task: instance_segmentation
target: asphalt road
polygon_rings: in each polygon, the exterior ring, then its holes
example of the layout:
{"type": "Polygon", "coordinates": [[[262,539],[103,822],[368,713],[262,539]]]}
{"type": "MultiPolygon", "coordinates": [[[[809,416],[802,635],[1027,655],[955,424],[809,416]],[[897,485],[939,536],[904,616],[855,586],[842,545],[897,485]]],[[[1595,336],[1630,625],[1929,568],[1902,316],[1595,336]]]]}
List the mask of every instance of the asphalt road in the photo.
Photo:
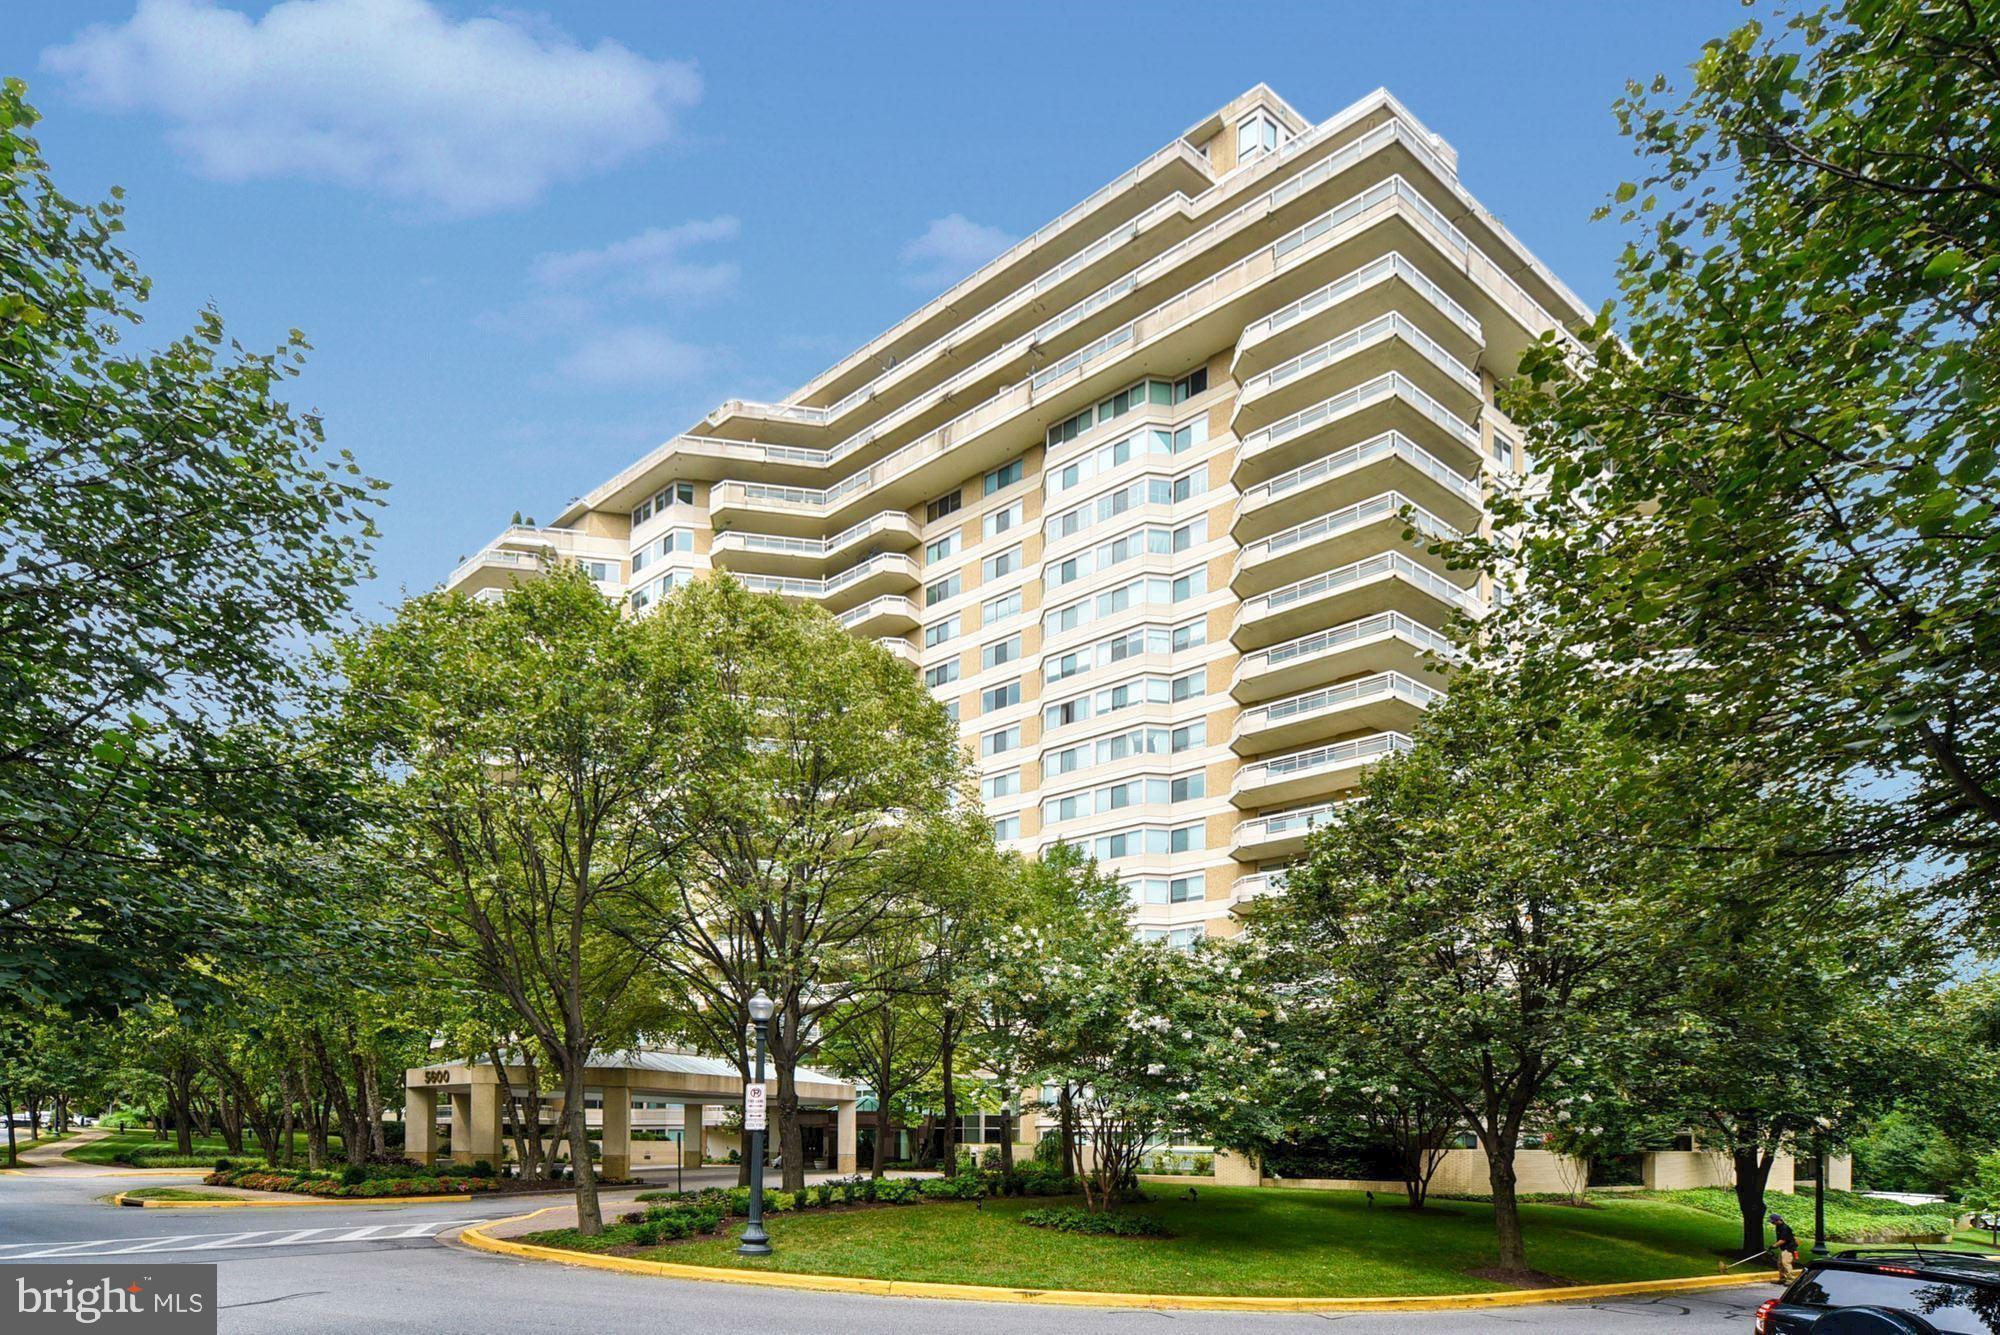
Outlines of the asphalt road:
{"type": "Polygon", "coordinates": [[[1774,1291],[1765,1286],[1676,1297],[1465,1312],[1295,1315],[1101,1310],[874,1298],[662,1280],[509,1259],[463,1249],[435,1237],[473,1221],[516,1213],[523,1207],[500,1200],[457,1204],[197,1211],[117,1209],[99,1199],[124,1188],[175,1184],[175,1177],[115,1178],[34,1170],[0,1177],[0,1263],[54,1263],[70,1257],[117,1257],[121,1263],[216,1264],[224,1335],[317,1335],[336,1332],[488,1335],[529,1329],[544,1335],[645,1330],[714,1333],[809,1332],[816,1335],[1011,1335],[1060,1330],[1065,1335],[1112,1335],[1159,1330],[1164,1335],[1283,1335],[1339,1325],[1344,1332],[1425,1335],[1443,1332],[1666,1332],[1677,1335],[1726,1330],[1748,1333],[1753,1307],[1774,1291]]]}

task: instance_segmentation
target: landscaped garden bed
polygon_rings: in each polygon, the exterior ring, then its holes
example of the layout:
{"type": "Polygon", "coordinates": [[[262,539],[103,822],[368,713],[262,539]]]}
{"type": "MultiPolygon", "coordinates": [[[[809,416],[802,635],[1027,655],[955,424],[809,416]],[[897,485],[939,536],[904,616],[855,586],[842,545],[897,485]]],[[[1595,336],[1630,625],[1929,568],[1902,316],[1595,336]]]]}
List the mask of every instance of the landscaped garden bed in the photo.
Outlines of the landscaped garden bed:
{"type": "MultiPolygon", "coordinates": [[[[802,1208],[783,1193],[767,1193],[767,1227],[773,1239],[773,1256],[747,1259],[735,1253],[741,1188],[653,1202],[654,1209],[623,1217],[598,1238],[583,1238],[570,1229],[525,1235],[528,1243],[691,1264],[872,1278],[1050,1289],[1307,1297],[1438,1294],[1500,1290],[1511,1286],[1480,1274],[1495,1262],[1490,1205],[1448,1200],[1414,1212],[1356,1192],[1204,1187],[1194,1200],[1163,1187],[1117,1214],[1152,1216],[1169,1236],[1097,1234],[1024,1226],[1023,1215],[1081,1204],[1077,1199],[986,1198],[976,1202],[922,1197],[901,1209],[832,1195],[802,1208]]],[[[1587,1211],[1549,1201],[1523,1205],[1528,1255],[1533,1268],[1570,1283],[1591,1284],[1715,1275],[1719,1261],[1739,1256],[1737,1221],[1668,1200],[1606,1195],[1587,1211]]]]}
{"type": "MultiPolygon", "coordinates": [[[[336,1198],[362,1199],[465,1194],[520,1194],[566,1190],[568,1184],[561,1181],[497,1177],[489,1165],[475,1165],[472,1171],[456,1173],[406,1161],[314,1170],[243,1163],[224,1159],[210,1165],[214,1170],[203,1179],[208,1185],[336,1198]]],[[[599,1179],[600,1187],[633,1186],[634,1179],[599,1179]]]]}
{"type": "MultiPolygon", "coordinates": [[[[1849,1243],[1861,1244],[1943,1240],[1951,1234],[1957,1220],[1949,1204],[1920,1207],[1846,1191],[1828,1190],[1824,1198],[1828,1237],[1849,1243]]],[[[1643,1194],[1737,1221],[1738,1207],[1733,1188],[1700,1188],[1665,1192],[1651,1192],[1643,1194]]],[[[1765,1211],[1783,1214],[1802,1237],[1809,1237],[1814,1215],[1814,1201],[1810,1195],[1766,1192],[1765,1211]]]]}

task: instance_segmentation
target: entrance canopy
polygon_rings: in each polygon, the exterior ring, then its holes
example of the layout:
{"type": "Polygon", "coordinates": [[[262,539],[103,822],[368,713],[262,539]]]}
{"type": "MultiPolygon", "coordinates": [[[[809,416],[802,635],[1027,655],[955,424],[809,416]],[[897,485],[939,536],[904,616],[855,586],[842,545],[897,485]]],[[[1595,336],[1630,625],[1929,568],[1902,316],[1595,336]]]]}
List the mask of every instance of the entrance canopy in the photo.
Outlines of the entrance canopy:
{"type": "MultiPolygon", "coordinates": [[[[629,1177],[631,1162],[631,1111],[633,1095],[683,1104],[683,1126],[697,1129],[691,1146],[683,1142],[682,1151],[699,1167],[704,1107],[711,1105],[742,1106],[744,1082],[732,1063],[698,1054],[667,1049],[641,1049],[594,1055],[583,1074],[585,1087],[602,1095],[602,1166],[607,1177],[629,1177]]],[[[498,1166],[504,1158],[500,1070],[490,1061],[443,1061],[406,1071],[406,1153],[424,1163],[435,1161],[438,1097],[449,1096],[452,1110],[452,1161],[466,1165],[483,1159],[498,1166]]],[[[841,1173],[856,1171],[856,1091],[854,1083],[826,1073],[799,1067],[795,1084],[800,1102],[831,1106],[835,1109],[837,1161],[841,1173]]],[[[508,1062],[507,1083],[516,1090],[530,1087],[528,1068],[508,1062]]],[[[560,1105],[560,1093],[542,1095],[549,1104],[560,1105]]]]}

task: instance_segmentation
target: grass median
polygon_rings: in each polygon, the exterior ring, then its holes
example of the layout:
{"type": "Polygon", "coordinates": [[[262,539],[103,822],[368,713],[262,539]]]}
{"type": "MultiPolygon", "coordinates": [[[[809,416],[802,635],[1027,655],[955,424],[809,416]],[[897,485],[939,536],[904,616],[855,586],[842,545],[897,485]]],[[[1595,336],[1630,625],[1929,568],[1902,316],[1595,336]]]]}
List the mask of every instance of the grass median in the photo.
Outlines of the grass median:
{"type": "MultiPolygon", "coordinates": [[[[1361,1193],[1256,1188],[1204,1188],[1193,1202],[1159,1187],[1154,1200],[1136,1209],[1159,1218],[1173,1236],[1161,1238],[1083,1236],[1028,1227],[1017,1218],[1023,1211],[1074,1202],[1015,1198],[767,1215],[775,1255],[755,1260],[734,1253],[741,1220],[732,1220],[725,1234],[626,1252],[650,1259],[697,1265],[1020,1288],[1289,1297],[1438,1295],[1509,1288],[1480,1274],[1497,1263],[1490,1206],[1473,1201],[1439,1201],[1416,1213],[1379,1197],[1372,1209],[1361,1193]]],[[[1535,1269],[1581,1285],[1712,1275],[1739,1237],[1734,1222],[1668,1201],[1604,1199],[1590,1208],[1532,1203],[1522,1207],[1529,1262],[1535,1269]]],[[[533,1241],[600,1249],[588,1241],[545,1232],[533,1241]]]]}

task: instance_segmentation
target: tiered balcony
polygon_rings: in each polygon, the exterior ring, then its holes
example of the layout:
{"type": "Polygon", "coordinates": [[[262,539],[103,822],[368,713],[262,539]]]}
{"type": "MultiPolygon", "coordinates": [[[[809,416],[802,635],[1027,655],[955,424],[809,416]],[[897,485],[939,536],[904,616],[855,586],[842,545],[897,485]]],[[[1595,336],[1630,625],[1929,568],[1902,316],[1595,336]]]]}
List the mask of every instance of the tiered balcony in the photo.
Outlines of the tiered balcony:
{"type": "Polygon", "coordinates": [[[1416,543],[1460,537],[1458,531],[1399,492],[1391,491],[1316,517],[1243,546],[1238,556],[1231,586],[1240,598],[1267,591],[1322,570],[1405,545],[1404,534],[1414,529],[1416,543]]]}
{"type": "Polygon", "coordinates": [[[1479,380],[1469,366],[1400,311],[1390,311],[1313,346],[1242,383],[1231,427],[1241,437],[1337,393],[1400,369],[1415,386],[1460,418],[1477,418],[1482,398],[1479,380]]]}
{"type": "Polygon", "coordinates": [[[1325,327],[1356,327],[1393,310],[1401,313],[1462,362],[1476,361],[1485,342],[1480,322],[1406,255],[1394,250],[1291,302],[1248,326],[1237,343],[1230,375],[1242,384],[1306,351],[1321,339],[1325,327]]]}
{"type": "MultiPolygon", "coordinates": [[[[984,385],[1005,377],[989,356],[941,387],[937,404],[974,398],[975,406],[871,462],[865,462],[921,421],[884,419],[832,447],[817,449],[695,436],[673,441],[578,503],[578,508],[614,509],[630,503],[667,475],[718,477],[723,469],[761,463],[791,481],[851,466],[860,470],[830,488],[801,488],[827,497],[824,501],[774,502],[790,513],[802,505],[822,521],[842,522],[864,505],[908,507],[963,476],[998,464],[1019,451],[1018,436],[995,439],[994,431],[1033,410],[1037,419],[1052,420],[1148,371],[1162,373],[1184,369],[1217,346],[1236,342],[1246,324],[1261,318],[1256,307],[1315,289],[1342,272],[1391,252],[1434,251],[1446,257],[1448,274],[1464,275],[1464,241],[1419,190],[1397,175],[1367,189],[1028,376],[988,395],[984,385]],[[948,452],[954,456],[949,466],[929,467],[948,452]]],[[[1474,466],[1479,461],[1476,434],[1412,381],[1398,374],[1364,385],[1351,402],[1315,405],[1281,431],[1278,423],[1262,431],[1250,482],[1300,463],[1315,443],[1302,434],[1337,409],[1355,416],[1355,430],[1370,434],[1395,426],[1433,450],[1446,451],[1459,441],[1474,466]]],[[[1161,274],[1179,271],[1185,258],[1179,248],[1155,260],[1161,274]]],[[[1005,355],[1048,357],[1053,351],[1029,340],[1005,355]]]]}
{"type": "Polygon", "coordinates": [[[1352,620],[1388,611],[1400,611],[1432,627],[1443,626],[1454,614],[1481,615],[1485,609],[1476,596],[1403,552],[1385,552],[1245,599],[1238,612],[1231,638],[1241,652],[1259,648],[1352,620]]]}
{"type": "Polygon", "coordinates": [[[875,598],[868,602],[851,608],[837,617],[842,629],[861,637],[899,636],[914,630],[920,623],[917,606],[912,599],[897,594],[875,598]]]}
{"type": "Polygon", "coordinates": [[[540,571],[545,562],[566,559],[605,566],[608,575],[598,585],[613,595],[622,589],[624,564],[628,554],[625,540],[589,534],[570,528],[516,526],[506,529],[479,552],[459,564],[444,581],[445,590],[469,594],[496,593],[540,571]]]}
{"type": "Polygon", "coordinates": [[[1400,612],[1385,612],[1312,633],[1244,655],[1238,661],[1230,692],[1240,702],[1253,703],[1311,687],[1327,680],[1357,673],[1401,672],[1423,678],[1437,675],[1426,659],[1434,656],[1446,664],[1457,661],[1461,654],[1448,637],[1400,612]]]}
{"type": "Polygon", "coordinates": [[[1470,530],[1483,514],[1483,498],[1478,482],[1447,467],[1442,460],[1397,431],[1388,431],[1354,446],[1325,455],[1243,491],[1231,534],[1244,544],[1356,500],[1389,491],[1400,491],[1454,529],[1470,530]]]}
{"type": "Polygon", "coordinates": [[[1252,862],[1271,858],[1294,857],[1303,851],[1308,835],[1337,818],[1342,803],[1325,802],[1240,820],[1234,831],[1231,848],[1232,855],[1237,861],[1252,862]]]}
{"type": "Polygon", "coordinates": [[[1240,904],[1281,892],[1285,884],[1285,873],[1281,870],[1257,873],[1237,878],[1232,885],[1231,904],[1240,904]]]}
{"type": "Polygon", "coordinates": [[[1391,371],[1282,418],[1242,438],[1235,480],[1242,490],[1339,449],[1358,438],[1366,439],[1394,430],[1459,470],[1475,471],[1484,463],[1477,429],[1399,371],[1391,371]]]}
{"type": "Polygon", "coordinates": [[[883,553],[871,557],[825,579],[749,574],[739,577],[749,590],[817,601],[836,613],[889,592],[915,589],[919,582],[919,570],[915,559],[899,553],[883,553]]]}
{"type": "Polygon", "coordinates": [[[918,545],[918,525],[903,511],[883,511],[826,538],[803,537],[745,529],[717,532],[711,547],[711,558],[716,566],[739,572],[794,574],[824,568],[829,560],[845,557],[865,548],[908,550],[918,545]]]}
{"type": "Polygon", "coordinates": [[[1252,808],[1264,805],[1324,798],[1352,788],[1369,765],[1386,755],[1410,748],[1409,737],[1390,731],[1273,756],[1239,768],[1230,797],[1240,807],[1252,808]]]}
{"type": "Polygon", "coordinates": [[[1243,711],[1237,718],[1230,745],[1240,754],[1251,755],[1312,744],[1365,729],[1381,733],[1400,733],[1414,728],[1424,712],[1444,693],[1399,672],[1383,672],[1307,691],[1243,711]]]}

